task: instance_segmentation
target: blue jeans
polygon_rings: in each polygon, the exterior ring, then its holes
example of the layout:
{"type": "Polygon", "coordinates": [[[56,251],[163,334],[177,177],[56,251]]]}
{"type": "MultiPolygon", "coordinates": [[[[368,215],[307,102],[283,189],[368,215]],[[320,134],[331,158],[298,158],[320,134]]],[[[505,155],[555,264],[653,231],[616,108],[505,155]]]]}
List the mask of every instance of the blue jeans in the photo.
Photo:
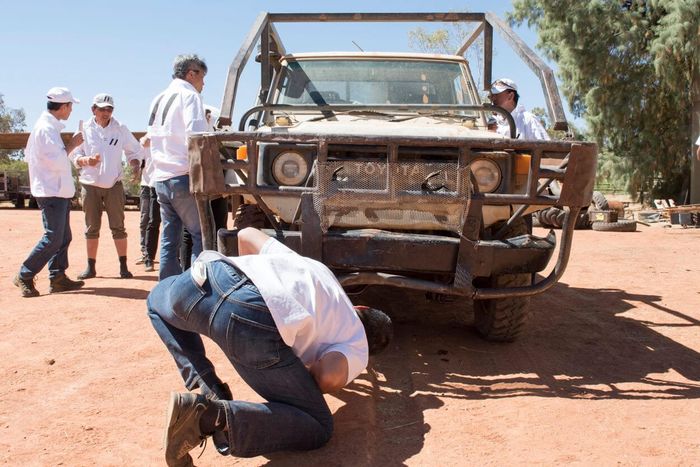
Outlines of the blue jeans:
{"type": "Polygon", "coordinates": [[[69,265],[68,260],[68,247],[72,240],[72,234],[70,226],[70,206],[71,200],[67,198],[51,197],[37,197],[37,203],[42,213],[42,219],[44,230],[44,234],[21,266],[19,276],[23,279],[30,280],[48,264],[49,270],[49,278],[53,279],[64,275],[69,265]]]}
{"type": "Polygon", "coordinates": [[[173,356],[187,388],[191,390],[204,384],[211,387],[220,381],[210,360],[206,357],[201,335],[209,337],[221,348],[243,380],[268,402],[252,403],[236,400],[225,402],[229,446],[233,456],[250,457],[280,450],[307,450],[322,447],[330,438],[333,427],[332,416],[323,396],[313,378],[302,362],[282,340],[272,317],[255,285],[228,263],[216,261],[207,264],[207,280],[201,288],[192,279],[190,271],[162,281],[150,292],[147,302],[149,316],[155,329],[173,356]]]}
{"type": "Polygon", "coordinates": [[[195,199],[189,190],[189,175],[183,175],[163,181],[156,182],[156,191],[161,213],[162,227],[159,280],[182,273],[182,269],[178,259],[178,251],[181,243],[183,226],[192,234],[192,261],[202,252],[201,230],[198,211],[195,199]]]}

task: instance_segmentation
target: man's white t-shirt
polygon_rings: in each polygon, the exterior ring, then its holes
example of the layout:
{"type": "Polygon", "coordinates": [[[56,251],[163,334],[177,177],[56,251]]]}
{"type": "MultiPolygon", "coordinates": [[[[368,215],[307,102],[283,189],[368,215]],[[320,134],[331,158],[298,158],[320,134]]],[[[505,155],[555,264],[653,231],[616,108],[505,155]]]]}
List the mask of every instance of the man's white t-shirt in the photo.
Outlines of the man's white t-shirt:
{"type": "MultiPolygon", "coordinates": [[[[516,138],[530,140],[550,140],[549,136],[537,117],[533,114],[525,110],[524,106],[518,105],[511,113],[516,125],[516,138]]],[[[496,117],[498,122],[497,132],[507,137],[510,137],[510,128],[507,121],[500,115],[496,117]]]]}
{"type": "Polygon", "coordinates": [[[284,342],[289,345],[304,364],[309,367],[327,353],[334,351],[340,352],[346,357],[348,364],[348,384],[364,370],[368,361],[368,344],[364,328],[349,299],[331,271],[321,263],[296,253],[275,239],[271,237],[264,245],[259,254],[234,257],[227,257],[217,252],[208,250],[201,253],[192,266],[192,278],[201,285],[206,281],[206,263],[218,260],[224,260],[240,269],[256,286],[269,309],[284,342]]]}

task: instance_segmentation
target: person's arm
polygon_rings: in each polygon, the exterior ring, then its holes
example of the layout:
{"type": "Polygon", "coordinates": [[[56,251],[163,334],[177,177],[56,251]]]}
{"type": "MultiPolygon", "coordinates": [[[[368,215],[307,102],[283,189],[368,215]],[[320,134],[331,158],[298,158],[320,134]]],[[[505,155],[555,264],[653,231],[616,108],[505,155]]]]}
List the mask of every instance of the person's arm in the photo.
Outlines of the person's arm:
{"type": "Polygon", "coordinates": [[[134,182],[138,182],[141,177],[141,171],[142,153],[143,149],[138,141],[125,125],[121,125],[120,130],[124,142],[123,145],[123,150],[129,164],[130,164],[132,172],[132,178],[134,182]]]}
{"type": "Polygon", "coordinates": [[[348,377],[348,363],[347,358],[340,352],[332,351],[327,353],[319,360],[310,367],[310,372],[320,389],[324,393],[329,393],[334,392],[342,388],[346,385],[348,377]]]}
{"type": "Polygon", "coordinates": [[[696,153],[697,159],[700,160],[700,145],[699,145],[696,153]]]}

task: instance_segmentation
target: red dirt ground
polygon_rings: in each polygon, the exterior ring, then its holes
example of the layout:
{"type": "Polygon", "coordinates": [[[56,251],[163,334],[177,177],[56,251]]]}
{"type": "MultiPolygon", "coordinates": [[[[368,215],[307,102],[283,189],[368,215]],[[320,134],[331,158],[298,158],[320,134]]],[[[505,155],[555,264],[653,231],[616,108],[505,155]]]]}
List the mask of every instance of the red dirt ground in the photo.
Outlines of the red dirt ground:
{"type": "MultiPolygon", "coordinates": [[[[545,464],[700,465],[700,249],[700,230],[640,226],[637,233],[576,232],[570,265],[561,282],[550,291],[533,299],[529,330],[518,342],[507,345],[487,343],[478,338],[470,324],[469,305],[427,302],[421,294],[369,291],[395,319],[395,340],[387,352],[371,361],[370,369],[346,389],[326,398],[335,414],[336,432],[327,447],[309,453],[282,453],[250,459],[221,458],[210,445],[196,462],[200,465],[477,465],[545,464]]],[[[79,292],[49,295],[45,270],[37,281],[42,297],[23,300],[10,280],[41,234],[40,212],[34,210],[0,209],[1,240],[0,267],[0,378],[0,463],[11,465],[163,465],[162,434],[168,392],[183,389],[173,363],[145,315],[145,298],[157,279],[157,273],[146,273],[132,262],[138,257],[138,212],[127,212],[133,280],[119,280],[116,254],[105,224],[97,262],[98,276],[79,292]]],[[[74,278],[85,265],[82,213],[73,211],[69,275],[74,278]]],[[[209,346],[213,359],[239,399],[258,400],[228,365],[219,350],[209,346]]]]}

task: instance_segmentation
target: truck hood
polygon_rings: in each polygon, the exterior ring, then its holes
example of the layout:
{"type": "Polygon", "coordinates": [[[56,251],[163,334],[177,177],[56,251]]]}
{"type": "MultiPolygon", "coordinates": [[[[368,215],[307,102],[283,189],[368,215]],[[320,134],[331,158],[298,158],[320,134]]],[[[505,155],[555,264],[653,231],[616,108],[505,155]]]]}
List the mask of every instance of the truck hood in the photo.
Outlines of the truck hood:
{"type": "Polygon", "coordinates": [[[381,136],[402,136],[406,137],[427,136],[438,138],[446,137],[465,138],[488,138],[503,139],[502,135],[490,131],[471,128],[454,118],[436,117],[427,117],[423,116],[414,118],[399,117],[394,120],[384,117],[345,115],[336,115],[337,120],[301,121],[288,126],[261,127],[258,132],[281,134],[319,134],[381,136]]]}

